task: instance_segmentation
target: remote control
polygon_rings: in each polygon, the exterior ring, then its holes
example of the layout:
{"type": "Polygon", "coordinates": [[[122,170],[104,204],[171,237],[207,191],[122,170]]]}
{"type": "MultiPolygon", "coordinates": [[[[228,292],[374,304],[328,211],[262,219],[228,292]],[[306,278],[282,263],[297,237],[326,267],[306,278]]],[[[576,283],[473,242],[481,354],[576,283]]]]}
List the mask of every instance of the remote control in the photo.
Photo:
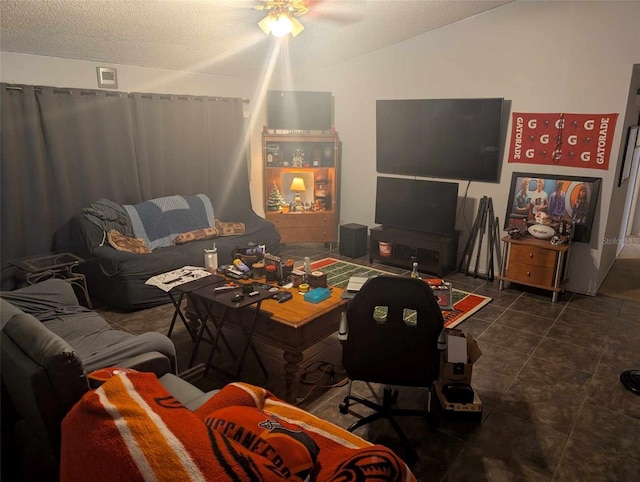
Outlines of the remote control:
{"type": "Polygon", "coordinates": [[[284,291],[274,295],[273,298],[277,300],[279,303],[283,303],[293,298],[293,296],[290,292],[286,291],[284,291]]]}
{"type": "Polygon", "coordinates": [[[253,291],[247,294],[249,295],[247,296],[252,297],[258,295],[259,295],[259,291],[253,291]]]}

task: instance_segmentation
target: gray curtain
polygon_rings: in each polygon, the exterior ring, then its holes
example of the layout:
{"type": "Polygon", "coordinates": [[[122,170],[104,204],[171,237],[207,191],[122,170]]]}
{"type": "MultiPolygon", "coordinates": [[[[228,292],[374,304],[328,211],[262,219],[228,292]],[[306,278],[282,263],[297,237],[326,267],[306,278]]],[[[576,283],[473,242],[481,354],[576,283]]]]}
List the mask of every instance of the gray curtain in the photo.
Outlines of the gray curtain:
{"type": "Polygon", "coordinates": [[[144,200],[174,194],[192,194],[205,193],[211,197],[216,217],[224,220],[241,219],[239,208],[250,208],[249,184],[243,138],[243,116],[241,99],[131,94],[134,121],[136,151],[144,200]]]}
{"type": "Polygon", "coordinates": [[[85,206],[101,198],[106,198],[121,204],[135,203],[164,195],[205,193],[212,197],[215,213],[224,215],[225,203],[216,204],[229,184],[233,193],[227,204],[235,207],[249,203],[249,187],[244,154],[242,100],[184,96],[166,96],[1,84],[1,88],[0,253],[2,268],[6,268],[8,260],[52,251],[55,245],[65,245],[66,228],[70,220],[85,206]]]}

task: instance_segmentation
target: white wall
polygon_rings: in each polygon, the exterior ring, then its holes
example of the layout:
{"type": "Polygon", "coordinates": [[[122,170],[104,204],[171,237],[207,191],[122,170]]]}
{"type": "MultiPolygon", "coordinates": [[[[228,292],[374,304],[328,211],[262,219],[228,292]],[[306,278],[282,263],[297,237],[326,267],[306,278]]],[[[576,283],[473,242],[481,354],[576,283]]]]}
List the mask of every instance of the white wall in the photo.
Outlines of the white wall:
{"type": "MultiPolygon", "coordinates": [[[[500,184],[472,182],[468,195],[476,200],[485,195],[492,198],[496,215],[504,222],[510,179],[513,171],[545,172],[603,178],[596,222],[590,244],[576,243],[572,249],[568,289],[594,295],[609,267],[600,265],[604,250],[609,257],[615,246],[603,246],[603,239],[618,236],[625,195],[611,196],[617,185],[619,149],[632,69],[640,60],[640,2],[516,2],[447,27],[372,53],[298,81],[297,90],[331,90],[335,97],[335,124],[343,142],[341,221],[374,225],[375,179],[375,99],[410,98],[502,97],[511,101],[514,112],[619,113],[608,171],[507,163],[505,155],[500,184]]],[[[464,192],[467,182],[460,182],[460,193],[464,192]]],[[[458,229],[466,229],[465,224],[459,220],[458,229]]]]}
{"type": "MultiPolygon", "coordinates": [[[[374,225],[375,181],[375,99],[409,98],[503,97],[512,102],[511,111],[530,112],[602,113],[625,113],[632,66],[640,62],[640,2],[537,2],[519,1],[458,23],[315,73],[311,78],[299,78],[289,89],[333,91],[335,106],[335,124],[343,143],[341,205],[341,222],[374,225]]],[[[166,93],[241,97],[250,99],[252,163],[251,172],[252,201],[257,212],[263,213],[260,133],[264,122],[264,114],[260,101],[260,79],[236,79],[224,77],[14,54],[3,52],[0,56],[0,80],[7,82],[73,87],[96,88],[96,65],[118,67],[119,90],[166,93]]],[[[603,177],[602,190],[591,244],[576,243],[572,249],[569,290],[594,295],[609,267],[601,260],[610,258],[615,246],[604,246],[603,239],[618,236],[625,195],[615,194],[623,118],[618,118],[608,171],[504,163],[500,184],[471,183],[468,195],[476,201],[484,195],[492,197],[496,214],[503,223],[512,171],[525,171],[603,177]]],[[[459,220],[458,229],[466,229],[464,222],[459,220]]],[[[460,193],[467,184],[460,181],[460,193]]]]}
{"type": "Polygon", "coordinates": [[[242,81],[237,78],[139,67],[101,62],[92,62],[51,57],[0,52],[0,81],[10,83],[76,88],[98,89],[96,67],[113,67],[117,69],[119,91],[130,92],[143,92],[167,94],[198,95],[250,98],[253,82],[248,80],[242,81]]]}

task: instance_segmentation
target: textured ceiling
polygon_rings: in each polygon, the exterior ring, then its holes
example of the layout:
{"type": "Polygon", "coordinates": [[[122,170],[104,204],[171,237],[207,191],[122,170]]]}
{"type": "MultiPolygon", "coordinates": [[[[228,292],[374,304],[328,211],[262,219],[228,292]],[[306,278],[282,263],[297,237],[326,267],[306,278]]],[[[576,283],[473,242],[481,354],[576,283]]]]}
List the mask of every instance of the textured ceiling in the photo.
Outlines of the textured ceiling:
{"type": "MultiPolygon", "coordinates": [[[[251,0],[0,0],[1,37],[0,46],[2,51],[147,67],[242,77],[255,74],[264,68],[275,40],[261,31],[256,24],[266,13],[252,8],[258,2],[251,0]]],[[[301,71],[308,67],[325,67],[410,38],[511,2],[512,0],[437,1],[429,0],[309,0],[311,11],[299,19],[306,28],[299,36],[289,41],[287,48],[291,68],[301,71]]]]}

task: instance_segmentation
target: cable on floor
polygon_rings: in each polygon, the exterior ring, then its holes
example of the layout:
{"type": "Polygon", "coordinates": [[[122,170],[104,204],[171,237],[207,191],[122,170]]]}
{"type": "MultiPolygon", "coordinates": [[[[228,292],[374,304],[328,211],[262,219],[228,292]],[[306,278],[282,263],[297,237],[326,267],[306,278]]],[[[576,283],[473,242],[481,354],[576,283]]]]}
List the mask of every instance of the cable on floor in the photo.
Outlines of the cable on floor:
{"type": "Polygon", "coordinates": [[[312,393],[314,389],[319,388],[330,389],[345,386],[348,382],[348,378],[345,371],[341,368],[332,363],[321,361],[316,361],[308,365],[304,370],[300,377],[300,384],[312,385],[306,394],[302,397],[296,399],[296,406],[304,403],[312,393]],[[329,384],[321,384],[322,380],[329,374],[329,384]],[[337,376],[342,378],[337,382],[335,382],[337,376]],[[312,379],[312,375],[316,376],[312,379]]]}
{"type": "Polygon", "coordinates": [[[305,367],[300,377],[300,382],[303,384],[312,385],[320,383],[328,373],[329,375],[329,382],[332,386],[335,382],[336,377],[346,376],[346,372],[341,368],[332,363],[321,361],[311,362],[307,367],[305,367]],[[313,374],[316,377],[312,378],[313,374]]]}

